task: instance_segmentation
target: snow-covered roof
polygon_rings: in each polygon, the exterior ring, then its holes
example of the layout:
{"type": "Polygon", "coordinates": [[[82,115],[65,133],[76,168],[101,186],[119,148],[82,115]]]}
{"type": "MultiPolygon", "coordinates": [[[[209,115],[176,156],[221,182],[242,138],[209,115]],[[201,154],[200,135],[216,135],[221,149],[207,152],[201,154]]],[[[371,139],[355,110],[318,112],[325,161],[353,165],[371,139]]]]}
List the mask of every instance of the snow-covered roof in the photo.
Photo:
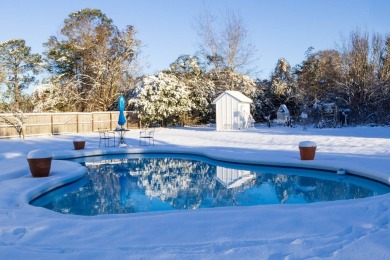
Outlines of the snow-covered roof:
{"type": "Polygon", "coordinates": [[[285,104],[281,104],[279,108],[279,111],[282,109],[285,113],[289,113],[289,110],[285,104]]]}
{"type": "Polygon", "coordinates": [[[224,96],[224,95],[228,95],[237,100],[240,102],[245,103],[253,103],[253,101],[249,98],[240,92],[238,91],[225,91],[216,98],[212,103],[212,104],[216,104],[218,100],[224,96]]]}

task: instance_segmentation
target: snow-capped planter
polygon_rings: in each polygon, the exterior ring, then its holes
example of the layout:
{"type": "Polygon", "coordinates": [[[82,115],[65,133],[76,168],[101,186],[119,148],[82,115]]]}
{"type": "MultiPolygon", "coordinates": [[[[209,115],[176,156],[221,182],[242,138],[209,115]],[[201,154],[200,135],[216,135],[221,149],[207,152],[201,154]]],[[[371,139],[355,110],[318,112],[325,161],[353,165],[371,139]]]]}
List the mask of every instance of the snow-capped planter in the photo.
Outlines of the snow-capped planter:
{"type": "Polygon", "coordinates": [[[86,140],[82,137],[76,137],[73,139],[74,149],[76,150],[80,150],[85,148],[85,144],[86,140]]]}
{"type": "Polygon", "coordinates": [[[45,150],[34,150],[29,152],[27,156],[27,160],[29,164],[30,171],[33,177],[46,177],[49,175],[51,166],[52,158],[52,154],[45,150]]]}
{"type": "Polygon", "coordinates": [[[317,146],[315,142],[309,141],[303,141],[299,143],[300,156],[301,160],[313,160],[315,156],[316,148],[317,146]]]}

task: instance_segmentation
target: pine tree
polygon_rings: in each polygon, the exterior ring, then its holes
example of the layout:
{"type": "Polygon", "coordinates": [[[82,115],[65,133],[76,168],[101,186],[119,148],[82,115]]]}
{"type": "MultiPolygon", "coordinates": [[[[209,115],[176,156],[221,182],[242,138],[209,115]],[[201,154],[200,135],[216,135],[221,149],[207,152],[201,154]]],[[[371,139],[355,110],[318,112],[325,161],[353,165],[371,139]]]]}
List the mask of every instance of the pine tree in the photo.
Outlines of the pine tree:
{"type": "Polygon", "coordinates": [[[3,82],[7,85],[9,93],[13,100],[13,108],[18,111],[20,107],[20,96],[22,90],[28,88],[29,85],[35,81],[35,77],[33,75],[38,73],[41,65],[41,58],[39,54],[32,54],[30,47],[26,46],[25,40],[19,39],[12,39],[14,40],[9,40],[0,44],[0,68],[2,68],[3,82]]]}

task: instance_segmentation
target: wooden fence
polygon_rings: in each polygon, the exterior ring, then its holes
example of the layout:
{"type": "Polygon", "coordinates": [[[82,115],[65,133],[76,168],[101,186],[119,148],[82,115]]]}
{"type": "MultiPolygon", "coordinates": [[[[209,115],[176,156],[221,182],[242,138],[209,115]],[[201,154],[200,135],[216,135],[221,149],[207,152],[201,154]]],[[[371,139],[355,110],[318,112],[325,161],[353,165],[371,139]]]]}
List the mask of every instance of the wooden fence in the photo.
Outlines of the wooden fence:
{"type": "MultiPolygon", "coordinates": [[[[26,136],[41,135],[76,133],[98,132],[98,128],[116,129],[119,113],[119,111],[110,111],[106,112],[98,112],[86,113],[82,112],[62,113],[28,113],[24,114],[24,130],[26,136]]],[[[15,137],[19,136],[14,126],[6,122],[5,118],[12,119],[13,115],[11,114],[0,114],[0,138],[15,137]]],[[[125,128],[139,128],[139,121],[136,113],[131,111],[125,111],[125,115],[127,120],[125,128]]]]}

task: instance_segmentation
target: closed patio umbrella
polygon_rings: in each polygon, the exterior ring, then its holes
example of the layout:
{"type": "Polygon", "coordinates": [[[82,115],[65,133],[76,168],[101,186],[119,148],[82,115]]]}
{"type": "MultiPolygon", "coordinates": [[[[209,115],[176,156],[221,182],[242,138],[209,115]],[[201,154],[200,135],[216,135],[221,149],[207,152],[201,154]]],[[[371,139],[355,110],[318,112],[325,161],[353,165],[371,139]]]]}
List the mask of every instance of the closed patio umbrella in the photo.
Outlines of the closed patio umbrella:
{"type": "Polygon", "coordinates": [[[124,115],[125,103],[125,99],[123,95],[124,94],[120,94],[119,100],[118,101],[119,115],[118,123],[121,127],[122,128],[124,127],[122,126],[126,123],[126,119],[124,115]]]}

